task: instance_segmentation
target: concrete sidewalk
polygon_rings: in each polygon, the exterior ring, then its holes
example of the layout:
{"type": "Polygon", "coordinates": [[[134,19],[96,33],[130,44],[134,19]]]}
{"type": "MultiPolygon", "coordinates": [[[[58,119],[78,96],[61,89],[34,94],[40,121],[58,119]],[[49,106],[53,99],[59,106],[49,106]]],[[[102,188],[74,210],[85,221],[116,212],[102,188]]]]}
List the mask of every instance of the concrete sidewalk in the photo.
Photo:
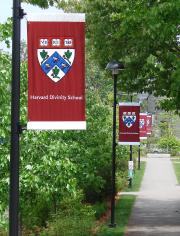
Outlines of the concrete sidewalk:
{"type": "Polygon", "coordinates": [[[129,222],[125,236],[180,236],[180,186],[178,186],[175,174],[173,168],[172,164],[169,158],[148,158],[145,173],[140,191],[136,200],[129,222]]]}

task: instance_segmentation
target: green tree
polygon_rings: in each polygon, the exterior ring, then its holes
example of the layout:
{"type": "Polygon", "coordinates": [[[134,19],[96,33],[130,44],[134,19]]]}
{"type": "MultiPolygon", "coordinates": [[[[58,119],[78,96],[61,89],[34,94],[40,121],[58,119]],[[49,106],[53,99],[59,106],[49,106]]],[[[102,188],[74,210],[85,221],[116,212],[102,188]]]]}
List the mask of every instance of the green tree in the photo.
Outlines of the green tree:
{"type": "Polygon", "coordinates": [[[41,7],[42,8],[49,8],[47,7],[52,6],[57,3],[58,0],[22,0],[22,2],[24,2],[29,3],[33,5],[37,5],[41,7]]]}
{"type": "Polygon", "coordinates": [[[4,23],[0,23],[0,42],[3,42],[4,41],[9,49],[10,45],[10,41],[12,34],[12,22],[11,18],[8,18],[6,22],[4,23]]]}
{"type": "Polygon", "coordinates": [[[4,225],[4,218],[2,214],[5,210],[7,208],[9,196],[8,197],[9,176],[9,152],[6,151],[9,150],[9,144],[10,126],[9,128],[10,122],[10,96],[11,90],[9,78],[11,77],[11,70],[10,63],[11,59],[9,55],[4,54],[0,53],[0,76],[1,80],[0,93],[1,93],[0,100],[0,197],[0,227],[1,229],[4,225]]]}
{"type": "Polygon", "coordinates": [[[169,152],[173,155],[177,155],[177,154],[180,150],[180,141],[173,135],[164,135],[166,136],[162,136],[159,140],[158,143],[159,147],[167,151],[168,152],[169,152]]]}
{"type": "MultiPolygon", "coordinates": [[[[87,35],[95,58],[104,69],[107,62],[112,59],[121,60],[126,64],[126,72],[121,77],[120,86],[121,90],[128,92],[139,92],[146,91],[153,93],[157,96],[163,96],[167,98],[161,105],[167,110],[174,109],[180,111],[180,91],[179,54],[180,50],[177,38],[179,34],[179,22],[180,18],[179,9],[180,5],[179,1],[157,0],[133,0],[129,1],[115,0],[110,1],[106,0],[84,0],[79,2],[83,9],[80,10],[87,12],[87,35]]],[[[68,10],[68,3],[73,1],[67,1],[66,9],[68,10]]],[[[58,2],[61,6],[61,1],[58,2]]]]}

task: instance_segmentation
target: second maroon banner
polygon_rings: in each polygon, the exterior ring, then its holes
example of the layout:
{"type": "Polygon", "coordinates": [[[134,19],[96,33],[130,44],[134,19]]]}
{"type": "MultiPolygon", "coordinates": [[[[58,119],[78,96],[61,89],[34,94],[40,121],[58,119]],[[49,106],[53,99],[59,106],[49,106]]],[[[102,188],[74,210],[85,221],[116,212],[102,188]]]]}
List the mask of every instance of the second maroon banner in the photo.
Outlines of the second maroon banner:
{"type": "Polygon", "coordinates": [[[119,103],[119,140],[118,144],[123,145],[138,145],[140,144],[139,131],[139,119],[140,107],[139,103],[119,103]]]}
{"type": "Polygon", "coordinates": [[[139,121],[140,129],[140,140],[145,139],[147,139],[147,113],[140,113],[140,123],[139,121]]]}

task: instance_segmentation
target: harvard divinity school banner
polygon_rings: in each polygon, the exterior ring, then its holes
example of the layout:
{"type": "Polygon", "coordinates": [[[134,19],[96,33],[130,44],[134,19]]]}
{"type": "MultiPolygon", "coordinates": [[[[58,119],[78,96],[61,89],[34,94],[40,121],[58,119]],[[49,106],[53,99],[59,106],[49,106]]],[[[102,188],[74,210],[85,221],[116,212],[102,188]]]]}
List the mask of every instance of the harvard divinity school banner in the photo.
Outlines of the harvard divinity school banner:
{"type": "Polygon", "coordinates": [[[140,107],[139,103],[119,103],[119,140],[118,144],[123,145],[138,145],[140,144],[139,131],[139,119],[140,107]]]}
{"type": "Polygon", "coordinates": [[[85,110],[85,26],[85,14],[67,14],[63,13],[58,15],[30,16],[28,19],[28,122],[27,127],[28,129],[49,130],[79,130],[86,129],[85,110]]]}
{"type": "Polygon", "coordinates": [[[140,113],[139,127],[140,129],[140,140],[145,139],[147,139],[147,131],[146,127],[147,119],[147,113],[140,113]]]}
{"type": "Polygon", "coordinates": [[[146,123],[147,134],[150,135],[152,131],[152,114],[148,114],[147,117],[147,123],[146,121],[147,125],[146,123]]]}

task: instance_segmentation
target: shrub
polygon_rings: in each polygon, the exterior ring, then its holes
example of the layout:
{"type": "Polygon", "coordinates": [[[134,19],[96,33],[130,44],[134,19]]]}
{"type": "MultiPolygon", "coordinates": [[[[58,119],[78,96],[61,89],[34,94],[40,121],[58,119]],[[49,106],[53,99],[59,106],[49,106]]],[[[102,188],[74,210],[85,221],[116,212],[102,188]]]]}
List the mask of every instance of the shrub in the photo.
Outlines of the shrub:
{"type": "Polygon", "coordinates": [[[96,219],[98,219],[103,216],[106,212],[108,208],[107,202],[98,202],[94,204],[93,208],[95,211],[95,215],[96,219]]]}
{"type": "Polygon", "coordinates": [[[0,231],[0,236],[7,236],[8,234],[6,232],[0,231]]]}
{"type": "Polygon", "coordinates": [[[58,213],[53,216],[51,221],[47,223],[47,228],[44,229],[42,233],[40,233],[40,236],[89,236],[91,235],[91,231],[94,221],[94,216],[95,212],[92,207],[92,206],[81,203],[83,198],[81,194],[80,194],[78,196],[73,199],[68,198],[68,197],[64,199],[61,205],[61,209],[58,213]]]}
{"type": "MultiPolygon", "coordinates": [[[[5,212],[0,214],[0,236],[4,236],[7,235],[6,230],[7,232],[8,226],[8,211],[6,210],[5,212]]],[[[1,211],[2,213],[2,210],[1,211]]]]}
{"type": "Polygon", "coordinates": [[[180,141],[173,135],[166,135],[168,136],[163,136],[158,142],[159,147],[163,149],[165,149],[173,155],[176,155],[180,150],[180,141]]]}
{"type": "Polygon", "coordinates": [[[128,186],[128,171],[124,172],[120,171],[122,172],[118,172],[116,175],[116,185],[117,191],[121,191],[123,189],[128,186]]]}

